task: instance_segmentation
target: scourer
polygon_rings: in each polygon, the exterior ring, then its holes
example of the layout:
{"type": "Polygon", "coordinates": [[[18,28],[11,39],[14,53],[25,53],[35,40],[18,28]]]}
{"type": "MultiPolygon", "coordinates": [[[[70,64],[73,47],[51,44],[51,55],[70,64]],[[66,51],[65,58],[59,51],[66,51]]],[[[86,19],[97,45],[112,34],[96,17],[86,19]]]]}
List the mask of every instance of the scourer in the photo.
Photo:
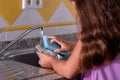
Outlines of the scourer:
{"type": "Polygon", "coordinates": [[[56,49],[62,47],[60,45],[55,42],[54,43],[50,43],[50,39],[45,36],[43,36],[43,42],[44,48],[54,51],[56,49]]]}
{"type": "MultiPolygon", "coordinates": [[[[61,47],[58,43],[54,42],[55,43],[50,43],[50,39],[48,38],[44,35],[42,39],[43,39],[43,44],[45,49],[52,50],[53,52],[56,48],[57,49],[61,47]]],[[[59,52],[58,54],[62,56],[67,58],[69,55],[67,52],[59,52]]]]}

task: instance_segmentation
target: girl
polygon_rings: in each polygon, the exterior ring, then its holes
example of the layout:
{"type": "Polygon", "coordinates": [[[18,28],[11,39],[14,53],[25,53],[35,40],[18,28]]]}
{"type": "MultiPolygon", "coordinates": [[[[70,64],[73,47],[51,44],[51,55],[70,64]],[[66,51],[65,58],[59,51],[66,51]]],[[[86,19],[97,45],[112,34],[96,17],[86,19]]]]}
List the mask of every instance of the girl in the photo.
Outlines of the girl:
{"type": "MultiPolygon", "coordinates": [[[[74,45],[67,42],[57,37],[53,36],[48,36],[48,38],[51,38],[51,42],[57,42],[61,47],[60,49],[56,49],[55,52],[66,51],[68,51],[73,50],[71,55],[68,60],[58,60],[46,54],[38,52],[37,54],[43,59],[39,61],[39,64],[44,67],[47,67],[52,68],[58,73],[69,79],[73,77],[79,73],[79,71],[82,75],[82,80],[120,80],[120,75],[119,77],[120,71],[120,0],[70,0],[73,4],[77,12],[78,19],[77,19],[80,24],[81,22],[82,30],[82,31],[77,34],[79,35],[77,43],[74,45]]],[[[78,29],[80,29],[79,26],[78,29]]]]}

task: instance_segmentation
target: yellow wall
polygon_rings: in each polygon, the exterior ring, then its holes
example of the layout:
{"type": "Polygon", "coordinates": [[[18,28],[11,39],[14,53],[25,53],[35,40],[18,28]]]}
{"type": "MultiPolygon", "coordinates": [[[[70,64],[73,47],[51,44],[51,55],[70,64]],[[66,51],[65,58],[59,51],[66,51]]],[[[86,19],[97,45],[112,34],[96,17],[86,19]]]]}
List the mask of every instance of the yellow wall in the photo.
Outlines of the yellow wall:
{"type": "MultiPolygon", "coordinates": [[[[16,20],[20,14],[21,14],[23,10],[22,9],[22,0],[0,0],[0,16],[2,16],[10,26],[4,27],[4,29],[9,31],[10,30],[23,30],[31,27],[32,26],[34,25],[19,26],[15,27],[17,26],[12,26],[12,25],[16,20]]],[[[69,1],[69,0],[43,0],[43,7],[44,8],[37,10],[39,14],[43,17],[46,22],[45,24],[41,24],[41,25],[48,26],[65,25],[75,24],[75,22],[68,22],[62,23],[64,22],[60,23],[62,22],[50,24],[46,23],[48,22],[50,18],[56,10],[59,5],[61,2],[62,1],[63,1],[66,6],[71,13],[74,17],[75,19],[75,13],[74,9],[71,5],[69,1]]]]}

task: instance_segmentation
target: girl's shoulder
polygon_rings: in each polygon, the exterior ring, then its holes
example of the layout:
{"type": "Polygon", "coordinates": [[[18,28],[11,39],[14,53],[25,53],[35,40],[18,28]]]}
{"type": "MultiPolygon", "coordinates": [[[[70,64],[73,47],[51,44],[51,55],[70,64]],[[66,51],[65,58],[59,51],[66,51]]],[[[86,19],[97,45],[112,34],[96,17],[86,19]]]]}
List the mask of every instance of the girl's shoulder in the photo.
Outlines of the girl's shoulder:
{"type": "Polygon", "coordinates": [[[120,54],[118,54],[116,58],[111,62],[109,64],[98,66],[100,67],[97,67],[85,72],[83,78],[83,80],[120,80],[120,74],[119,76],[120,72],[120,54]]]}

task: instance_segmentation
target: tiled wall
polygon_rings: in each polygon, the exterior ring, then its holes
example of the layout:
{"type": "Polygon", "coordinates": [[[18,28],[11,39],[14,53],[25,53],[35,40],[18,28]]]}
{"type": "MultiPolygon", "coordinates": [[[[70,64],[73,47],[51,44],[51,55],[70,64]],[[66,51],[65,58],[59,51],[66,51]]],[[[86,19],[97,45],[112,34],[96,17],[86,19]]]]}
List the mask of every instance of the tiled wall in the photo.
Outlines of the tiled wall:
{"type": "MultiPolygon", "coordinates": [[[[2,29],[5,31],[1,33],[0,34],[0,41],[7,41],[12,40],[22,33],[25,30],[37,25],[41,25],[46,27],[46,34],[52,35],[63,34],[73,33],[76,32],[75,23],[75,11],[73,7],[69,1],[70,0],[43,0],[43,8],[39,9],[22,10],[22,0],[0,0],[0,30],[2,29]]],[[[30,34],[34,34],[32,36],[30,35],[26,37],[35,37],[39,36],[37,32],[37,31],[34,32],[30,34]]]]}

